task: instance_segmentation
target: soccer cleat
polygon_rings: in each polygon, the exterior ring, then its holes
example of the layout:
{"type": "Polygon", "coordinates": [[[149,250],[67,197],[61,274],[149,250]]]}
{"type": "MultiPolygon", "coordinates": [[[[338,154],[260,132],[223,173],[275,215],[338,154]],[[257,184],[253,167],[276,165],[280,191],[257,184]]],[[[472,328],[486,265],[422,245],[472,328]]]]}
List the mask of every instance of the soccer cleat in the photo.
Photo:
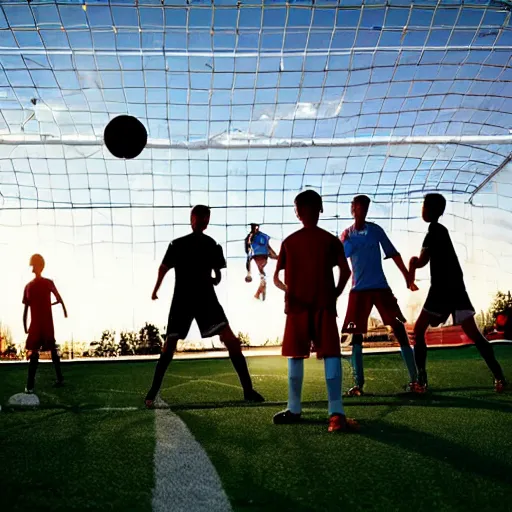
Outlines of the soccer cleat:
{"type": "Polygon", "coordinates": [[[506,389],[508,385],[508,383],[506,380],[502,379],[496,379],[494,385],[495,383],[495,392],[498,393],[503,393],[506,389]]]}
{"type": "Polygon", "coordinates": [[[301,418],[301,414],[292,413],[289,409],[284,410],[278,413],[273,416],[273,423],[277,425],[284,424],[294,424],[299,423],[301,418]]]}
{"type": "Polygon", "coordinates": [[[260,403],[265,401],[264,397],[254,389],[252,389],[249,391],[244,392],[244,400],[251,402],[260,403]]]}
{"type": "Polygon", "coordinates": [[[426,392],[426,386],[422,385],[419,382],[415,381],[409,383],[406,388],[406,391],[411,393],[418,394],[422,394],[426,392]]]}
{"type": "Polygon", "coordinates": [[[347,396],[352,397],[358,397],[363,395],[364,393],[362,387],[356,385],[349,389],[348,393],[347,391],[347,396]]]}
{"type": "Polygon", "coordinates": [[[357,421],[353,419],[349,418],[342,414],[337,413],[330,416],[329,421],[328,432],[355,432],[359,430],[359,425],[357,421]]]}
{"type": "Polygon", "coordinates": [[[33,388],[31,389],[25,388],[25,393],[28,394],[32,394],[34,393],[34,389],[33,388]]]}

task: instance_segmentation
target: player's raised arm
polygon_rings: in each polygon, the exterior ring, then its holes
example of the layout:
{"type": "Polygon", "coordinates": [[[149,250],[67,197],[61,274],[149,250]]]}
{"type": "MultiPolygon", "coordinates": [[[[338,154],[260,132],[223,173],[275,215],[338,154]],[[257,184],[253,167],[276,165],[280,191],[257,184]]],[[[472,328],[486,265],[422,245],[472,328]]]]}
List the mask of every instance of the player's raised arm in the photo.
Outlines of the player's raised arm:
{"type": "Polygon", "coordinates": [[[286,259],[286,248],[284,244],[281,247],[281,249],[276,266],[276,269],[274,273],[273,281],[276,287],[285,292],[287,291],[287,287],[285,283],[281,281],[279,273],[280,271],[285,269],[286,259]]]}

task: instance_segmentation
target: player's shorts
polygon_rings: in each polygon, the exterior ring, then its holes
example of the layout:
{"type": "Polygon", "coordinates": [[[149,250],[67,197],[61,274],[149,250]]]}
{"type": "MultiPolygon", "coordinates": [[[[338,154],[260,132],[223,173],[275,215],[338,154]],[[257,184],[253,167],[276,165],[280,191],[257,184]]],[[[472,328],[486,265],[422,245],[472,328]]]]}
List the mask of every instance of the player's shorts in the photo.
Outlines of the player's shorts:
{"type": "Polygon", "coordinates": [[[35,333],[29,333],[26,342],[26,351],[50,351],[56,349],[56,339],[52,336],[42,336],[35,333]]]}
{"type": "Polygon", "coordinates": [[[384,325],[393,326],[397,319],[402,322],[406,321],[401,311],[396,298],[390,288],[386,289],[364,290],[352,290],[349,295],[349,301],[346,315],[342,330],[343,333],[360,334],[366,334],[368,330],[368,320],[373,307],[376,307],[380,315],[384,325]]]}
{"type": "Polygon", "coordinates": [[[454,325],[459,325],[469,318],[475,316],[475,311],[465,288],[442,288],[431,287],[424,305],[423,310],[430,315],[430,326],[435,327],[446,322],[451,314],[454,325]]]}
{"type": "Polygon", "coordinates": [[[218,335],[225,327],[229,325],[226,315],[215,294],[214,293],[205,297],[186,298],[174,297],[169,314],[166,335],[168,337],[175,337],[182,340],[186,338],[190,329],[193,319],[197,322],[202,338],[208,338],[218,335]]]}
{"type": "Polygon", "coordinates": [[[282,349],[282,355],[286,357],[299,358],[305,358],[309,357],[311,352],[316,352],[319,359],[327,357],[341,357],[341,346],[337,323],[337,316],[335,311],[327,310],[307,310],[299,313],[291,313],[287,314],[282,349]]]}

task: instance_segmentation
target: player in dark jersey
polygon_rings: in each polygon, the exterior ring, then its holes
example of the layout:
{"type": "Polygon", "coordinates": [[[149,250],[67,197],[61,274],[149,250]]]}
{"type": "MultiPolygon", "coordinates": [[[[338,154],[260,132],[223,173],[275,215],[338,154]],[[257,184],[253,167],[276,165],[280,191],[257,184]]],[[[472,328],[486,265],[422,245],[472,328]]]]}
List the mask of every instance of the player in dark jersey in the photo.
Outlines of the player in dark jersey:
{"type": "Polygon", "coordinates": [[[28,336],[26,342],[27,357],[29,361],[28,378],[25,393],[34,393],[35,379],[39,358],[39,351],[50,351],[57,378],[54,386],[59,387],[63,385],[63,379],[60,360],[56,345],[52,312],[52,305],[61,304],[63,308],[65,317],[67,318],[67,312],[62,299],[53,281],[41,276],[46,262],[40,254],[34,254],[30,260],[35,278],[25,286],[23,297],[24,311],[23,318],[24,328],[28,336]],[[30,325],[27,329],[27,318],[30,310],[30,325]],[[53,293],[57,301],[52,304],[51,298],[53,293]]]}
{"type": "Polygon", "coordinates": [[[192,233],[173,241],[169,246],[160,266],[157,279],[152,296],[153,301],[158,299],[157,293],[165,276],[170,269],[175,268],[175,287],[168,320],[166,338],[160,358],[157,364],[152,386],[147,395],[145,401],[147,407],[152,407],[166,371],[173,357],[178,340],[186,338],[193,320],[195,319],[203,338],[212,337],[218,335],[227,348],[232,363],[238,375],[247,401],[260,402],[265,400],[253,388],[246,361],[241,349],[241,343],[231,329],[223,309],[218,300],[214,288],[221,280],[221,269],[227,267],[221,246],[203,232],[208,228],[210,217],[210,210],[207,206],[199,205],[193,208],[191,214],[192,233]]]}
{"type": "Polygon", "coordinates": [[[495,389],[498,393],[503,391],[506,383],[502,369],[495,357],[492,346],[479,330],[474,319],[475,311],[466,290],[463,278],[463,273],[448,231],[439,221],[445,210],[446,204],[445,198],[440,194],[427,194],[424,200],[422,212],[422,219],[429,224],[428,232],[424,240],[420,256],[411,258],[409,267],[411,278],[411,284],[414,284],[415,271],[430,263],[431,285],[427,298],[422,311],[414,326],[415,344],[414,352],[420,384],[427,386],[427,374],[426,369],[427,349],[425,341],[425,333],[429,326],[437,326],[445,322],[451,315],[455,324],[460,324],[465,334],[474,344],[484,359],[495,378],[495,389]]]}

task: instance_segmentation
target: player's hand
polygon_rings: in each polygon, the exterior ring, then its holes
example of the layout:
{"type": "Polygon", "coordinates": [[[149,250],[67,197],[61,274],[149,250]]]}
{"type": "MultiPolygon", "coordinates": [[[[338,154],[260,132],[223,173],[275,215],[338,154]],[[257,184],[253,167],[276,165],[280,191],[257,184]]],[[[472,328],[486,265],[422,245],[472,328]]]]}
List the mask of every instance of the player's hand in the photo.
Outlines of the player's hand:
{"type": "Polygon", "coordinates": [[[155,291],[153,291],[152,296],[153,297],[151,297],[153,301],[156,300],[158,300],[157,292],[155,291]]]}
{"type": "Polygon", "coordinates": [[[341,242],[343,243],[348,240],[349,236],[349,232],[348,229],[345,229],[342,233],[340,237],[341,242]]]}
{"type": "Polygon", "coordinates": [[[409,290],[414,292],[419,290],[418,286],[413,282],[409,285],[409,290]]]}

